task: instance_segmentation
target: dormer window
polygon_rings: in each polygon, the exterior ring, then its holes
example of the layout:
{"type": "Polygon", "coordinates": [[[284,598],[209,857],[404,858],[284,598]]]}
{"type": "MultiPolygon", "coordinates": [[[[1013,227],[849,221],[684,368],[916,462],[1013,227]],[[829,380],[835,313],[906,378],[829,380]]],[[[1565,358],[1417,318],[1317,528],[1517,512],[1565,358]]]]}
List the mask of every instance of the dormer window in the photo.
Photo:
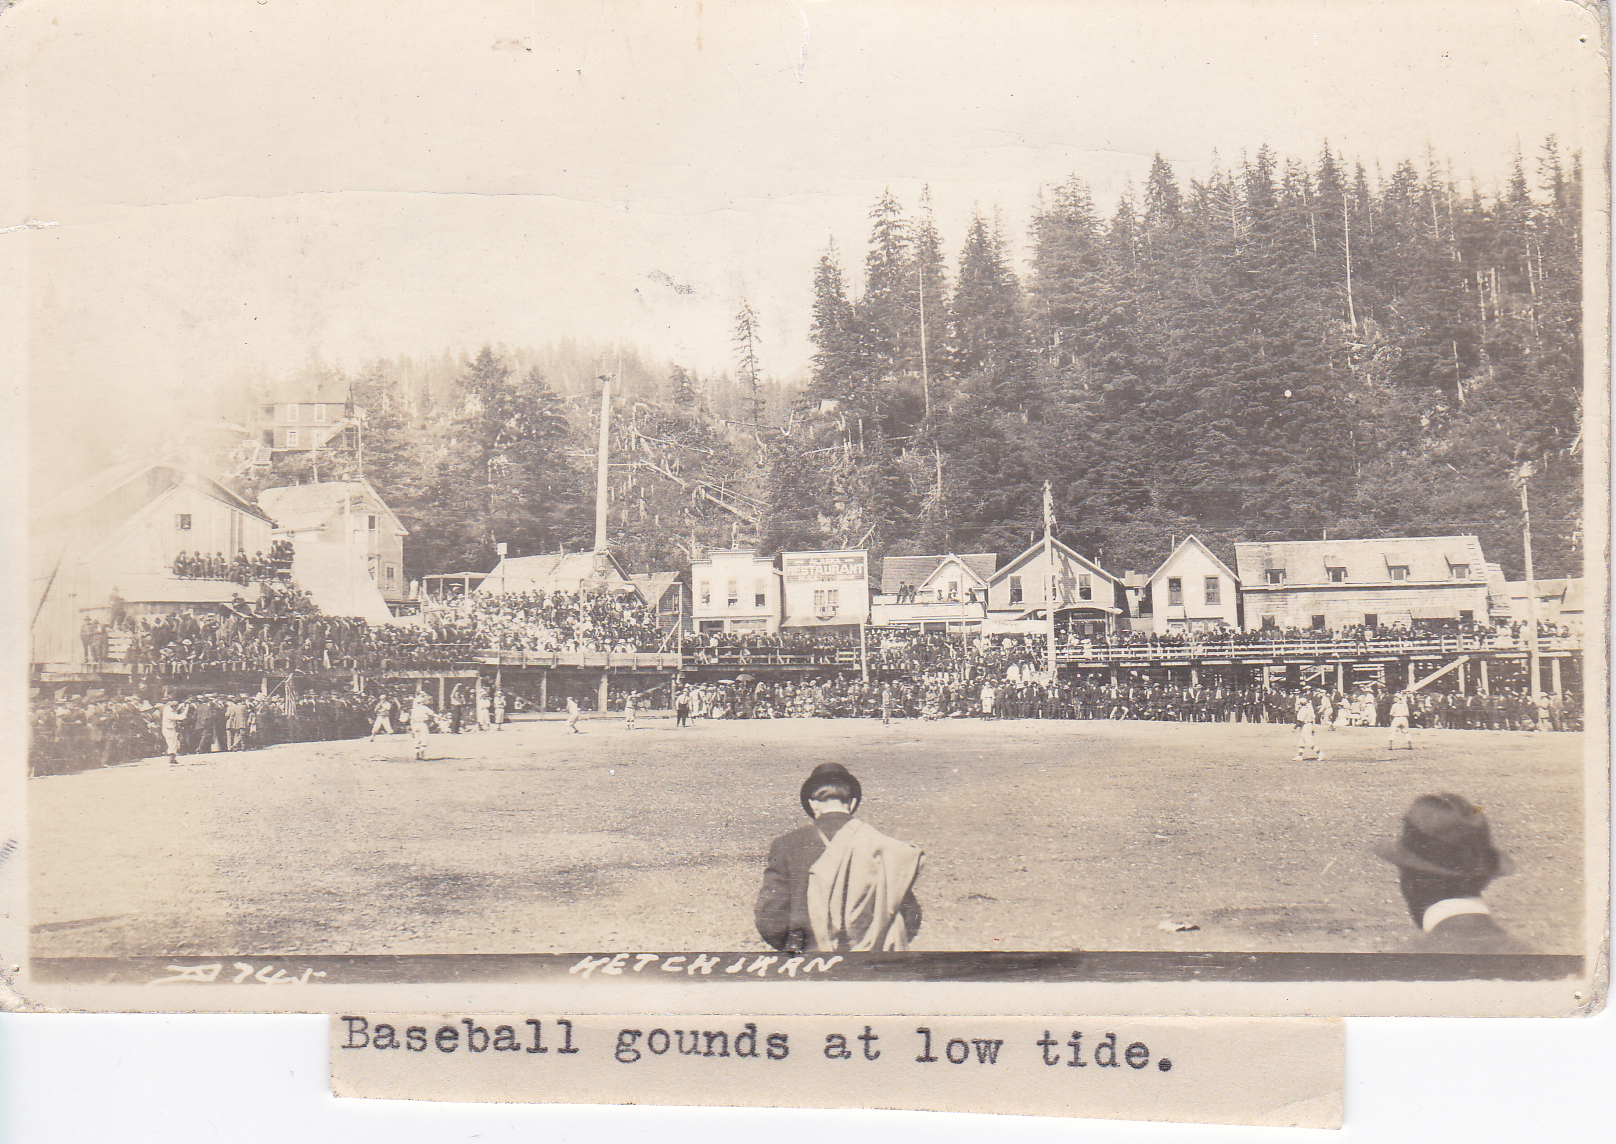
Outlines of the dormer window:
{"type": "Polygon", "coordinates": [[[1409,568],[1405,565],[1388,565],[1389,579],[1394,582],[1401,581],[1406,581],[1408,578],[1409,568]]]}
{"type": "Polygon", "coordinates": [[[1332,583],[1343,583],[1347,581],[1347,569],[1344,567],[1327,567],[1328,580],[1332,583]]]}
{"type": "Polygon", "coordinates": [[[1285,569],[1271,568],[1265,571],[1265,583],[1272,585],[1282,584],[1285,580],[1285,569]]]}
{"type": "Polygon", "coordinates": [[[1464,580],[1470,578],[1470,566],[1467,564],[1449,564],[1451,578],[1455,580],[1464,580]]]}

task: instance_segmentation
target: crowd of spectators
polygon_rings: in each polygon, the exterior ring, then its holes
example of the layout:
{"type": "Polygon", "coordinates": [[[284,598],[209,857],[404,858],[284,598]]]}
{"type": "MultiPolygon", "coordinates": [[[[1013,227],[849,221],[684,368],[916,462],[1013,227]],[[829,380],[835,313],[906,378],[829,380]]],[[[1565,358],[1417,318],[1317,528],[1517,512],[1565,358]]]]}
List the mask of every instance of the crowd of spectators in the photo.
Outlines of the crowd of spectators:
{"type": "MultiPolygon", "coordinates": [[[[1111,684],[1097,680],[1063,679],[1051,686],[1046,677],[932,672],[880,680],[827,676],[790,681],[726,680],[687,686],[680,696],[694,718],[1030,718],[1207,722],[1291,723],[1298,693],[1275,688],[1183,684],[1157,681],[1111,684]]],[[[1541,710],[1534,710],[1529,697],[1513,689],[1485,695],[1420,691],[1410,697],[1410,720],[1414,727],[1507,730],[1581,730],[1581,716],[1574,700],[1545,696],[1541,710]]],[[[1378,685],[1349,692],[1305,689],[1325,729],[1389,726],[1392,692],[1378,685]]]]}
{"type": "Polygon", "coordinates": [[[430,625],[440,642],[473,642],[486,649],[501,651],[654,653],[665,644],[665,635],[657,624],[655,612],[634,594],[544,590],[526,592],[465,594],[423,613],[423,620],[430,625]]]}
{"type": "MultiPolygon", "coordinates": [[[[182,755],[252,749],[281,743],[353,738],[367,731],[370,699],[347,691],[308,691],[297,695],[289,713],[284,696],[223,692],[202,693],[180,701],[184,714],[180,727],[182,755]]],[[[159,727],[160,700],[134,695],[36,696],[30,707],[29,772],[33,775],[65,774],[162,755],[164,746],[159,727]]]]}
{"type": "Polygon", "coordinates": [[[93,638],[105,644],[105,660],[148,666],[156,675],[209,671],[254,671],[274,673],[360,668],[367,659],[372,637],[367,624],[361,618],[324,616],[312,610],[305,597],[290,595],[290,589],[274,598],[275,607],[269,613],[242,602],[218,612],[191,610],[170,614],[126,618],[124,626],[96,632],[93,638]]]}
{"type": "Polygon", "coordinates": [[[276,539],[268,556],[261,550],[250,556],[240,548],[232,559],[220,551],[210,555],[200,551],[194,552],[182,551],[176,557],[170,570],[177,578],[220,580],[233,582],[244,586],[255,581],[265,581],[290,578],[294,551],[292,543],[284,539],[276,539]]]}
{"type": "MultiPolygon", "coordinates": [[[[1362,646],[1419,640],[1454,639],[1467,650],[1520,646],[1527,637],[1527,625],[1517,620],[1493,625],[1447,619],[1415,619],[1411,623],[1381,624],[1375,626],[1351,625],[1338,628],[1316,627],[1272,627],[1243,630],[1230,627],[1161,633],[1127,630],[1087,638],[1097,648],[1196,648],[1210,646],[1252,647],[1266,644],[1322,641],[1354,643],[1362,646]]],[[[1539,620],[1537,628],[1540,639],[1569,638],[1574,634],[1568,626],[1539,620]]],[[[1061,641],[1066,645],[1086,642],[1075,638],[1061,641]]]]}

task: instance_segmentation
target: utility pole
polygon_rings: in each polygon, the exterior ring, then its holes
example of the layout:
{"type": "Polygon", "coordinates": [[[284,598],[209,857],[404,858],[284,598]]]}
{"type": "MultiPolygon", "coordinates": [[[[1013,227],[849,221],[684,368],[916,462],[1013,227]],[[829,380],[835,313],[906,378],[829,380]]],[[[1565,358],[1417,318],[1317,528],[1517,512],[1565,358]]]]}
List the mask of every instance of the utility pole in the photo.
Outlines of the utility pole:
{"type": "Polygon", "coordinates": [[[1046,576],[1046,639],[1047,665],[1052,687],[1055,681],[1057,667],[1056,658],[1055,617],[1059,579],[1055,570],[1052,530],[1054,513],[1051,484],[1046,480],[1043,491],[1044,537],[1045,558],[1048,569],[1046,576]]]}
{"type": "Polygon", "coordinates": [[[1528,653],[1530,680],[1530,696],[1533,709],[1533,721],[1537,723],[1541,700],[1540,658],[1539,653],[1537,603],[1534,577],[1528,487],[1528,482],[1534,471],[1533,463],[1527,462],[1519,466],[1516,476],[1520,494],[1523,534],[1523,548],[1528,625],[1528,653]]]}
{"type": "Polygon", "coordinates": [[[598,447],[594,550],[596,554],[604,553],[607,548],[608,480],[608,459],[610,412],[610,378],[603,375],[599,379],[603,384],[598,447]]]}
{"type": "Polygon", "coordinates": [[[919,284],[919,306],[922,380],[923,384],[924,417],[927,428],[930,429],[931,410],[925,305],[924,264],[922,261],[917,267],[917,273],[919,284]]]}

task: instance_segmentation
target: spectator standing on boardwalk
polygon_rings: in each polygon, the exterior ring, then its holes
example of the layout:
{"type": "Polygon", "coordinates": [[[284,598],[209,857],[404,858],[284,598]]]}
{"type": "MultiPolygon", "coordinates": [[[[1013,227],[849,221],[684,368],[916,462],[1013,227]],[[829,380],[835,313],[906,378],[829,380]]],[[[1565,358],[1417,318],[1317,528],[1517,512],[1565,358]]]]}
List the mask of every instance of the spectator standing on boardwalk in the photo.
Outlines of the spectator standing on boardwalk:
{"type": "Polygon", "coordinates": [[[577,725],[581,714],[581,710],[575,698],[569,696],[566,701],[567,717],[567,725],[571,733],[581,733],[577,725]]]}
{"type": "Polygon", "coordinates": [[[687,727],[691,708],[691,694],[689,688],[684,688],[679,691],[676,701],[676,727],[687,727]]]}
{"type": "Polygon", "coordinates": [[[506,720],[506,698],[502,689],[496,688],[493,694],[492,703],[493,726],[495,730],[502,730],[506,720]]]}

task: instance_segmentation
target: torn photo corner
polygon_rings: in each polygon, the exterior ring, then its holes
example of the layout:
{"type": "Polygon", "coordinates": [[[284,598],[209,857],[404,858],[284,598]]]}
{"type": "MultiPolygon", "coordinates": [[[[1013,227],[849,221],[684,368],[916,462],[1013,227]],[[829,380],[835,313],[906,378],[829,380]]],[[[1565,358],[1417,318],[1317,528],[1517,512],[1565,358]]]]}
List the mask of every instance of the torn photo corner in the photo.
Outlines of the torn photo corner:
{"type": "Polygon", "coordinates": [[[0,188],[9,375],[6,539],[9,764],[0,801],[0,966],[16,1006],[123,1011],[873,1014],[1576,1015],[1603,1007],[1609,890],[1607,31],[1585,6],[1481,0],[1453,13],[1427,5],[958,3],[392,6],[301,1],[196,10],[43,0],[7,8],[4,86],[19,159],[0,188]]]}

